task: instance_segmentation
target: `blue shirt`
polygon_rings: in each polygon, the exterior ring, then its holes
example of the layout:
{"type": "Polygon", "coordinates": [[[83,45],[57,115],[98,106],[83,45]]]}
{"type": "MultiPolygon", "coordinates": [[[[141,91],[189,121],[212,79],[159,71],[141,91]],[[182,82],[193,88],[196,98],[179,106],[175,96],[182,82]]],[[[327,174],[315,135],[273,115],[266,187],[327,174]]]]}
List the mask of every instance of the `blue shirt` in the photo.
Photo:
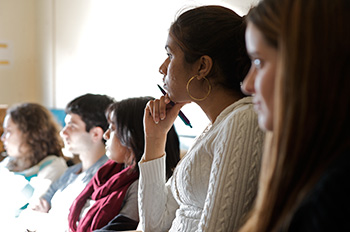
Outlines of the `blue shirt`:
{"type": "MultiPolygon", "coordinates": [[[[103,155],[97,162],[85,171],[78,174],[77,173],[81,170],[82,166],[81,162],[68,168],[65,172],[58,180],[51,184],[50,188],[49,189],[42,198],[43,198],[50,203],[51,207],[53,207],[52,202],[51,204],[52,199],[56,197],[55,195],[59,193],[61,193],[66,190],[67,187],[74,184],[74,185],[81,186],[78,188],[84,187],[80,190],[79,194],[89,182],[94,175],[97,171],[108,159],[107,155],[103,155]]],[[[74,200],[76,196],[75,196],[73,200],[74,200]]]]}

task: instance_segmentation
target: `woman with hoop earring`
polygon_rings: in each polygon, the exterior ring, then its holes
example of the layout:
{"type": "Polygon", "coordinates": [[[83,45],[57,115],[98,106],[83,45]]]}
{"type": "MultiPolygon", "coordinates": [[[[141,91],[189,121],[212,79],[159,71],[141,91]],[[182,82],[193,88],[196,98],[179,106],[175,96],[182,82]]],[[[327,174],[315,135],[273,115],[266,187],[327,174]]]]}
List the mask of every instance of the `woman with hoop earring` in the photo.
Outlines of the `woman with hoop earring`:
{"type": "Polygon", "coordinates": [[[171,26],[165,48],[168,56],[160,68],[160,72],[163,76],[164,88],[168,93],[159,99],[149,101],[144,113],[145,137],[145,151],[140,163],[139,204],[140,225],[144,231],[236,231],[241,224],[244,216],[250,209],[256,195],[264,135],[259,128],[256,114],[253,109],[252,98],[245,96],[241,91],[240,86],[251,65],[245,49],[245,20],[227,7],[215,6],[201,6],[182,13],[171,26]],[[197,103],[210,120],[209,125],[196,139],[193,145],[175,169],[172,177],[166,183],[165,172],[165,150],[166,136],[182,106],[190,102],[197,103]],[[172,107],[170,101],[176,102],[172,107]]]}

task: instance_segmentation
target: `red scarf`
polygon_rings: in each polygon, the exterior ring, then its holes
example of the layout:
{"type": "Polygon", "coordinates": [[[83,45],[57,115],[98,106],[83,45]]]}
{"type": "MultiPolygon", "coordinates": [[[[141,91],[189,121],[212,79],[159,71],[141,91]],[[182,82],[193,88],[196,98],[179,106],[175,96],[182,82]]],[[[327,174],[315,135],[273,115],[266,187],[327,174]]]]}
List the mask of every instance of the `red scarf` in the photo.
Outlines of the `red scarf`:
{"type": "Polygon", "coordinates": [[[68,218],[71,231],[76,232],[86,232],[101,228],[104,226],[117,215],[118,215],[121,209],[122,203],[128,188],[134,181],[138,179],[139,175],[138,171],[132,171],[130,167],[123,169],[123,164],[119,164],[112,160],[109,160],[99,169],[85,188],[74,201],[70,209],[70,212],[68,218]],[[88,211],[84,217],[79,221],[79,217],[82,209],[89,198],[96,201],[88,211]],[[79,222],[77,227],[77,221],[79,222]]]}

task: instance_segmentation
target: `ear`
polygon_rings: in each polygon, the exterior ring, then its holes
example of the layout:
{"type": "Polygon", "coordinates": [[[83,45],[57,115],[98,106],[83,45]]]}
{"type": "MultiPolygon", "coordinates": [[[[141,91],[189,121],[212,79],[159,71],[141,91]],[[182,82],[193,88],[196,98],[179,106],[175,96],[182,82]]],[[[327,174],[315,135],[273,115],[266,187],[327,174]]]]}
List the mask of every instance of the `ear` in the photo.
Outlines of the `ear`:
{"type": "Polygon", "coordinates": [[[213,62],[211,58],[207,55],[204,55],[200,57],[199,62],[199,66],[198,75],[197,79],[199,80],[207,76],[210,72],[212,68],[213,62]]]}
{"type": "Polygon", "coordinates": [[[102,128],[100,127],[95,127],[91,128],[89,133],[91,134],[93,141],[102,141],[103,136],[104,132],[102,128]]]}

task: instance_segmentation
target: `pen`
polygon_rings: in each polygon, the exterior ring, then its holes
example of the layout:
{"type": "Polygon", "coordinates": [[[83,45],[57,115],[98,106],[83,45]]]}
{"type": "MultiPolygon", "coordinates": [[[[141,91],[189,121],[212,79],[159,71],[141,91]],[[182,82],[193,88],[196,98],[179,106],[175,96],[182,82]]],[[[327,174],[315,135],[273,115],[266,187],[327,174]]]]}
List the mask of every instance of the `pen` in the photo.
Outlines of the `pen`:
{"type": "MultiPolygon", "coordinates": [[[[185,124],[186,125],[190,127],[191,129],[192,127],[192,126],[190,122],[186,116],[185,116],[181,110],[180,110],[178,115],[185,124]]],[[[166,95],[166,93],[164,89],[159,85],[157,83],[157,85],[163,94],[164,95],[166,95]]],[[[175,103],[171,101],[170,102],[170,103],[172,106],[176,104],[175,103]]]]}

